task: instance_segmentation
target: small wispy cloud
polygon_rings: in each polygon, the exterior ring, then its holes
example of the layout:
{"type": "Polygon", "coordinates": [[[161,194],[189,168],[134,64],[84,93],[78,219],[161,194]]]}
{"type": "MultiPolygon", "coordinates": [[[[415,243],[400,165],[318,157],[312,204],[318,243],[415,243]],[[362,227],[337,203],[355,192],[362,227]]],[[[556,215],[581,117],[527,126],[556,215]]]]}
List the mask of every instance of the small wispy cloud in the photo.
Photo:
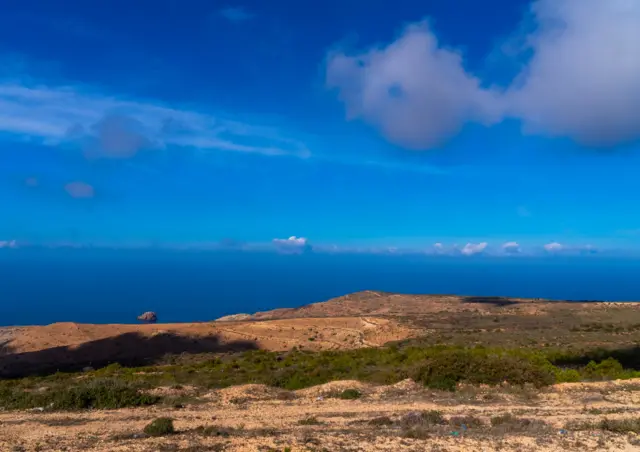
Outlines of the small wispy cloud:
{"type": "Polygon", "coordinates": [[[556,242],[552,242],[547,244],[546,244],[542,247],[548,252],[557,252],[563,250],[565,247],[560,243],[556,242]]]}
{"type": "Polygon", "coordinates": [[[95,196],[95,191],[93,186],[84,182],[79,181],[75,181],[66,184],[64,188],[69,195],[74,198],[91,198],[95,196]]]}
{"type": "Polygon", "coordinates": [[[517,207],[516,211],[518,215],[519,216],[524,218],[531,217],[532,215],[529,209],[524,206],[521,206],[517,207]]]}
{"type": "Polygon", "coordinates": [[[244,22],[250,20],[254,17],[254,14],[248,12],[245,8],[241,7],[226,7],[219,11],[220,15],[229,21],[235,23],[244,22]]]}
{"type": "Polygon", "coordinates": [[[507,242],[502,245],[502,249],[505,253],[510,254],[517,254],[521,253],[521,249],[519,244],[514,241],[510,241],[512,242],[507,242]]]}
{"type": "Polygon", "coordinates": [[[163,148],[168,146],[259,154],[271,156],[292,156],[302,158],[309,157],[310,152],[302,142],[285,136],[276,128],[249,124],[211,114],[203,111],[171,108],[157,102],[132,101],[72,87],[29,86],[22,84],[0,82],[0,131],[13,136],[38,140],[45,144],[56,145],[67,143],[78,144],[91,156],[129,158],[142,148],[163,148]]]}
{"type": "Polygon", "coordinates": [[[483,253],[489,244],[486,242],[482,242],[477,244],[471,243],[467,243],[460,251],[463,255],[467,255],[468,256],[483,253]]]}
{"type": "Polygon", "coordinates": [[[2,240],[4,241],[0,241],[0,249],[5,248],[16,248],[19,246],[18,245],[16,240],[2,240]]]}
{"type": "Polygon", "coordinates": [[[309,243],[307,238],[301,237],[292,236],[285,239],[276,238],[272,240],[273,245],[275,246],[277,250],[281,252],[292,253],[300,253],[311,250],[311,247],[309,243]]]}

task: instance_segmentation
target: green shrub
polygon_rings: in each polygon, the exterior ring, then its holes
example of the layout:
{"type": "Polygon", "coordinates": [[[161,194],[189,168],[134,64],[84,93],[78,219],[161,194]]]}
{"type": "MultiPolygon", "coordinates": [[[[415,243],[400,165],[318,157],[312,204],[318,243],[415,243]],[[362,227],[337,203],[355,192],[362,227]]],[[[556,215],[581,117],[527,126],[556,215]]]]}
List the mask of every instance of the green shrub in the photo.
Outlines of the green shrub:
{"type": "Polygon", "coordinates": [[[545,359],[537,355],[477,348],[478,349],[444,349],[428,355],[423,363],[414,374],[414,379],[431,388],[454,391],[459,382],[475,384],[484,384],[495,385],[506,382],[517,385],[532,384],[537,387],[545,386],[555,382],[554,367],[545,359]]]}
{"type": "Polygon", "coordinates": [[[169,435],[175,433],[175,431],[172,419],[167,417],[162,417],[154,420],[150,423],[144,428],[144,433],[148,435],[153,437],[169,435]]]}
{"type": "Polygon", "coordinates": [[[0,405],[8,409],[26,409],[40,407],[53,410],[76,410],[92,408],[97,409],[117,409],[127,407],[145,406],[157,403],[161,398],[143,393],[136,387],[129,383],[116,379],[93,379],[62,387],[52,387],[37,391],[30,391],[23,388],[0,387],[0,405]]]}
{"type": "Polygon", "coordinates": [[[555,378],[557,383],[574,382],[578,382],[582,380],[582,377],[579,371],[575,369],[559,369],[559,368],[555,370],[555,378]]]}
{"type": "Polygon", "coordinates": [[[592,380],[603,380],[616,379],[625,372],[621,364],[615,359],[610,357],[597,364],[594,361],[590,361],[581,372],[584,378],[592,380]]]}
{"type": "Polygon", "coordinates": [[[356,389],[346,389],[336,395],[336,397],[345,400],[353,400],[358,399],[362,397],[362,393],[356,389]]]}

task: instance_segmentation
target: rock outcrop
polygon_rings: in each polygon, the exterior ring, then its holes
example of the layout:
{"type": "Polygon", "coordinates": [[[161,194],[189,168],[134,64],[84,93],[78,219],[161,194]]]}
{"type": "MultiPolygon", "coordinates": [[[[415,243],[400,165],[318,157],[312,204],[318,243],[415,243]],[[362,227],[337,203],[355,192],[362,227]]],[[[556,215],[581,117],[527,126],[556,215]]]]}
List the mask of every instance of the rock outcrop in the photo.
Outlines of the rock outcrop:
{"type": "Polygon", "coordinates": [[[157,315],[155,312],[149,311],[144,313],[137,317],[138,320],[145,323],[156,323],[157,321],[157,315]]]}

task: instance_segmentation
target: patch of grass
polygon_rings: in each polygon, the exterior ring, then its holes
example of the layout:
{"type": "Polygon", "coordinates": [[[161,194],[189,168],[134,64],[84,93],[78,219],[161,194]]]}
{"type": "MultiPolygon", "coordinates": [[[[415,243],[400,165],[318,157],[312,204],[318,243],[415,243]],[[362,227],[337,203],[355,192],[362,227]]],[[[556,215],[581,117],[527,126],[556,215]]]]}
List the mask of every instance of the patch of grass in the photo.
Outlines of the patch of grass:
{"type": "Polygon", "coordinates": [[[574,422],[567,424],[567,429],[570,430],[580,431],[585,430],[601,430],[616,433],[633,433],[640,434],[640,418],[634,418],[612,419],[606,418],[596,422],[574,422]]]}
{"type": "Polygon", "coordinates": [[[394,423],[392,419],[390,417],[386,416],[380,416],[382,417],[377,417],[370,420],[368,422],[369,425],[378,427],[387,426],[392,426],[394,423]]]}
{"type": "Polygon", "coordinates": [[[549,425],[542,421],[534,419],[520,418],[508,413],[503,415],[492,417],[490,422],[492,427],[492,432],[500,435],[513,434],[531,434],[535,435],[544,433],[548,433],[550,429],[549,425]]]}
{"type": "Polygon", "coordinates": [[[298,421],[299,426],[300,425],[304,425],[308,426],[313,425],[319,425],[323,424],[322,422],[317,419],[317,417],[309,417],[298,421]]]}
{"type": "Polygon", "coordinates": [[[415,412],[406,413],[398,422],[398,426],[400,427],[402,436],[415,439],[425,439],[431,436],[431,434],[438,431],[437,427],[447,424],[441,412],[433,410],[429,411],[415,412]]]}
{"type": "Polygon", "coordinates": [[[143,438],[147,436],[143,433],[135,432],[128,431],[130,432],[122,432],[111,435],[109,438],[112,441],[117,442],[129,440],[143,438]]]}
{"type": "Polygon", "coordinates": [[[67,417],[62,418],[46,419],[40,419],[38,422],[41,424],[53,427],[83,425],[92,421],[89,419],[82,419],[67,417]]]}
{"type": "Polygon", "coordinates": [[[20,409],[41,408],[51,410],[78,410],[91,408],[98,409],[117,409],[127,407],[147,406],[157,403],[161,398],[143,393],[137,386],[119,379],[110,378],[108,379],[97,379],[82,381],[60,387],[59,383],[50,388],[35,391],[24,388],[13,388],[5,386],[0,386],[0,405],[7,409],[20,409]]]}
{"type": "Polygon", "coordinates": [[[167,417],[162,417],[154,420],[146,426],[143,431],[146,435],[154,437],[170,435],[175,433],[175,430],[172,419],[167,417]]]}
{"type": "Polygon", "coordinates": [[[481,428],[485,426],[485,424],[480,418],[469,415],[464,416],[460,416],[452,417],[449,420],[449,425],[455,428],[481,428]]]}
{"type": "Polygon", "coordinates": [[[225,437],[225,438],[238,433],[237,430],[230,427],[210,426],[200,426],[193,430],[196,433],[202,436],[209,437],[225,437]]]}
{"type": "Polygon", "coordinates": [[[358,399],[362,397],[362,393],[358,390],[356,389],[346,389],[334,395],[334,397],[345,400],[353,400],[358,399]]]}

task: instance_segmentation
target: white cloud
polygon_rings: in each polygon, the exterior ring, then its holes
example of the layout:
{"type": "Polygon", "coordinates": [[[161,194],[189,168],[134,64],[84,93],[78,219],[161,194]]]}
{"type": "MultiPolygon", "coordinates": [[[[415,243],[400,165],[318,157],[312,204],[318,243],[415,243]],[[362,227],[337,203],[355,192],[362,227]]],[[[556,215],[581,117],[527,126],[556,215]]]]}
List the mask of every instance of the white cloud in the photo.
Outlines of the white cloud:
{"type": "Polygon", "coordinates": [[[633,0],[539,0],[533,4],[531,9],[536,29],[526,37],[527,48],[523,49],[534,53],[508,94],[512,114],[522,118],[527,130],[570,137],[583,144],[600,146],[611,145],[640,138],[640,18],[640,2],[633,0]]]}
{"type": "Polygon", "coordinates": [[[391,44],[355,53],[334,52],[327,57],[326,86],[336,89],[341,100],[345,104],[348,118],[359,118],[374,126],[391,142],[411,149],[426,149],[435,147],[458,132],[466,122],[492,124],[509,115],[523,121],[525,131],[571,138],[581,144],[599,146],[623,144],[640,138],[640,2],[632,0],[536,0],[526,23],[531,33],[521,33],[528,28],[522,26],[511,41],[520,43],[520,50],[505,52],[504,56],[523,69],[505,89],[497,90],[484,88],[489,80],[483,82],[465,70],[461,53],[441,46],[425,21],[411,25],[391,44]]]}
{"type": "Polygon", "coordinates": [[[512,241],[513,242],[507,242],[502,245],[502,249],[505,253],[512,254],[519,254],[521,251],[520,245],[516,242],[512,241]]]}
{"type": "Polygon", "coordinates": [[[10,240],[8,241],[0,241],[0,249],[3,248],[17,248],[18,246],[16,240],[10,240]]]}
{"type": "Polygon", "coordinates": [[[326,86],[337,90],[346,107],[348,118],[360,118],[379,129],[382,134],[392,142],[412,149],[426,149],[435,147],[459,131],[463,124],[468,121],[491,123],[500,119],[501,109],[499,100],[493,92],[481,89],[479,80],[465,71],[461,56],[458,52],[440,46],[425,21],[407,27],[398,39],[387,46],[349,55],[340,51],[329,55],[326,70],[326,86]]]}
{"type": "Polygon", "coordinates": [[[557,252],[562,250],[566,248],[561,244],[557,242],[553,242],[544,245],[544,249],[548,252],[557,252]]]}
{"type": "Polygon", "coordinates": [[[298,253],[310,250],[311,248],[307,238],[301,237],[292,236],[285,239],[276,238],[271,241],[280,252],[294,253],[298,253]]]}
{"type": "Polygon", "coordinates": [[[170,145],[209,150],[218,150],[269,155],[288,155],[304,158],[309,156],[309,152],[303,143],[283,136],[276,128],[251,125],[217,116],[202,111],[170,108],[159,103],[131,101],[71,87],[28,86],[19,84],[0,82],[0,131],[20,137],[30,137],[52,145],[71,142],[80,143],[89,154],[106,157],[130,157],[142,148],[160,148],[170,145]]]}
{"type": "Polygon", "coordinates": [[[482,243],[475,244],[471,243],[467,243],[460,251],[463,255],[473,255],[481,253],[487,248],[488,244],[487,242],[480,242],[482,243]]]}

